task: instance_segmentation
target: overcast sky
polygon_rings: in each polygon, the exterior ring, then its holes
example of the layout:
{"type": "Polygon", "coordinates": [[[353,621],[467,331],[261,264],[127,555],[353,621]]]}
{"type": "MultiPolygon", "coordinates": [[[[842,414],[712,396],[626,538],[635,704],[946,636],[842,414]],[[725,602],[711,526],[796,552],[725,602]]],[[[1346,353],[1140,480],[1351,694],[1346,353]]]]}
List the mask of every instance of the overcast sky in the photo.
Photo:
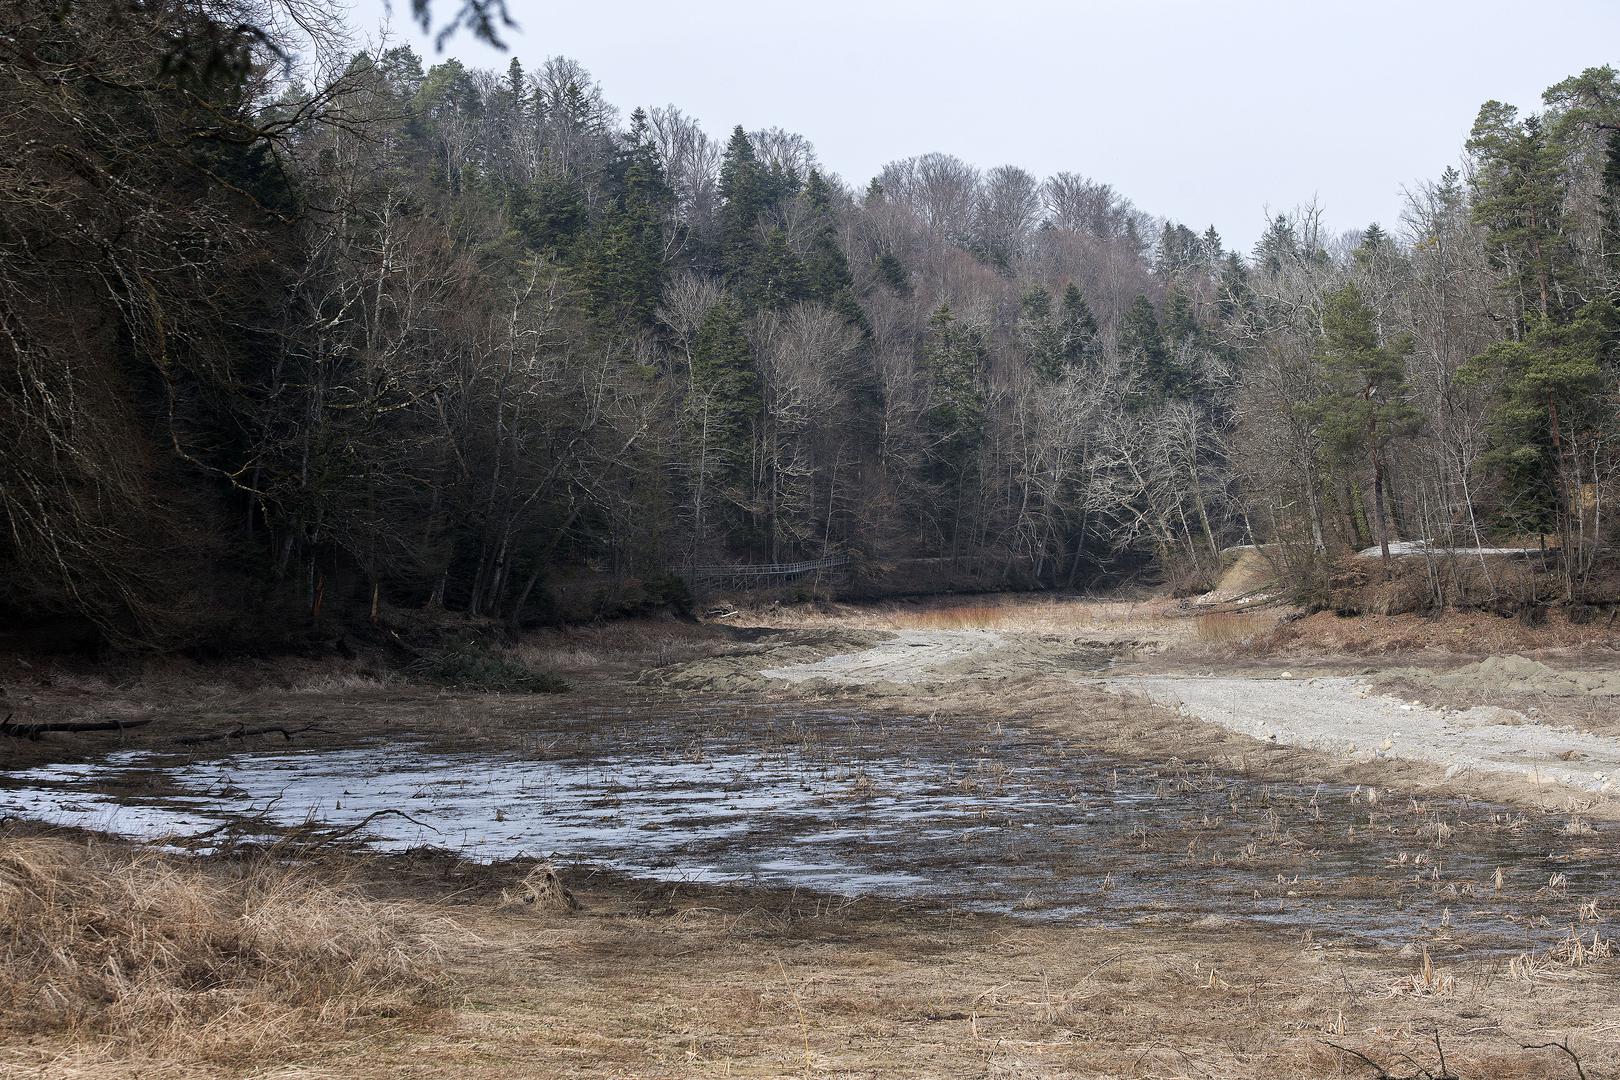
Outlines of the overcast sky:
{"type": "MultiPolygon", "coordinates": [[[[622,0],[600,3],[511,1],[521,29],[507,34],[508,55],[458,35],[440,55],[408,19],[409,0],[393,0],[392,34],[416,46],[427,62],[454,55],[471,65],[505,67],[511,54],[530,67],[548,55],[566,54],[586,65],[625,114],[637,106],[676,104],[722,140],[734,125],[787,128],[811,138],[825,166],[860,187],[888,161],[940,149],[984,168],[1014,163],[1040,176],[1069,169],[1113,184],[1146,211],[1201,228],[1213,223],[1230,242],[1245,247],[1259,234],[1266,214],[1318,197],[1334,230],[1398,222],[1403,186],[1435,176],[1458,158],[1477,107],[1491,97],[1534,110],[1544,87],[1584,68],[1620,60],[1620,4],[1616,0],[1323,2],[1308,0],[1073,0],[932,0],[794,0],[790,4],[729,0],[622,0]]],[[[374,33],[387,17],[385,0],[358,0],[351,15],[361,33],[374,33]]],[[[433,0],[440,20],[459,0],[433,0]]]]}

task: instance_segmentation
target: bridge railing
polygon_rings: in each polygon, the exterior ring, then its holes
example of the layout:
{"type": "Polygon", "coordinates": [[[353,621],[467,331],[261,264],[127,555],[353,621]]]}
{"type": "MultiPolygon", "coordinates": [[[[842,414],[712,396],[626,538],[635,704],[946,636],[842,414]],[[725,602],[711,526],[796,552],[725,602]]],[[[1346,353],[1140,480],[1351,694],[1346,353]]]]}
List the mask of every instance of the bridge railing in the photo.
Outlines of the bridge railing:
{"type": "Polygon", "coordinates": [[[784,583],[842,568],[850,564],[848,555],[789,563],[696,565],[686,568],[686,577],[695,584],[713,584],[728,582],[750,586],[784,583]]]}

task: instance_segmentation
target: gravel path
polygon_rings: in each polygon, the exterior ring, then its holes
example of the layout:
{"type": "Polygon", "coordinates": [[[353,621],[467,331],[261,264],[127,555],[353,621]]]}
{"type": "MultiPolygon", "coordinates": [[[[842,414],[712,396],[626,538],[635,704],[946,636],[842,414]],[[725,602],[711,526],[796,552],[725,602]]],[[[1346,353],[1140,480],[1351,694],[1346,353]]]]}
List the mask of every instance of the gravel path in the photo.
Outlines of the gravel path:
{"type": "Polygon", "coordinates": [[[1349,677],[1290,679],[1161,676],[1104,679],[1099,684],[1114,692],[1137,694],[1241,734],[1363,761],[1390,759],[1424,762],[1446,768],[1448,778],[1467,771],[1504,773],[1539,784],[1555,784],[1606,795],[1620,789],[1620,739],[1532,723],[1506,710],[1490,708],[1450,711],[1412,704],[1372,690],[1364,679],[1349,677]]]}

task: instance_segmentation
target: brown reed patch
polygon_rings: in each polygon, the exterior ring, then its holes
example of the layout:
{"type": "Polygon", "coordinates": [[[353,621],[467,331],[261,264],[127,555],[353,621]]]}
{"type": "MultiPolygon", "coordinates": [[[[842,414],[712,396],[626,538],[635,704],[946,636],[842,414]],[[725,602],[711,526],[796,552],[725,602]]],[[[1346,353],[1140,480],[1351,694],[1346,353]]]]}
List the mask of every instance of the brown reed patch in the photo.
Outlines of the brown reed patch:
{"type": "Polygon", "coordinates": [[[419,905],[379,901],[309,868],[289,867],[267,857],[237,861],[188,859],[119,844],[0,834],[0,1039],[61,1036],[127,1053],[219,1062],[254,1060],[287,1038],[309,1041],[373,1020],[416,1013],[435,1003],[446,986],[439,968],[441,938],[449,924],[419,905]]]}

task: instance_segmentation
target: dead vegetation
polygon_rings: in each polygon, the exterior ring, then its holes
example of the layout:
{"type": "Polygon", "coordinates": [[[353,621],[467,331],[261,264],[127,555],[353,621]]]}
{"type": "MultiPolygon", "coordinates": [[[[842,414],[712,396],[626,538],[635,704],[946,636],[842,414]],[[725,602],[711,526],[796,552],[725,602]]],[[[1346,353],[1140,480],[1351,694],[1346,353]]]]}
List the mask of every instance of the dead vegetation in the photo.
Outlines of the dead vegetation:
{"type": "MultiPolygon", "coordinates": [[[[467,1003],[432,1037],[406,1033],[378,1044],[365,1064],[333,1062],[332,1075],[436,1075],[474,1068],[479,1077],[845,1077],[878,1080],[925,1077],[1374,1077],[1354,1052],[1387,1066],[1391,1077],[1437,1066],[1437,1035],[1449,1070],[1465,1080],[1575,1080],[1569,1058],[1527,1046],[1554,1040],[1569,1044],[1595,1079],[1620,1047],[1608,1018],[1620,1002],[1608,963],[1577,968],[1552,960],[1527,983],[1496,962],[1450,965],[1429,974],[1443,994],[1412,992],[1423,960],[1319,945],[1296,935],[1226,924],[1212,931],[1189,925],[1102,928],[1047,924],[784,892],[638,883],[575,872],[583,912],[468,906],[460,912],[483,945],[462,959],[480,973],[467,1003]]],[[[464,867],[456,884],[469,893],[522,870],[464,867]]]]}
{"type": "Polygon", "coordinates": [[[1046,634],[1081,637],[1153,637],[1165,640],[1186,640],[1192,637],[1192,620],[1175,618],[1182,606],[1158,596],[1139,599],[1097,599],[1078,595],[1027,593],[989,593],[967,600],[957,597],[937,597],[858,604],[833,603],[777,604],[734,612],[727,619],[753,627],[813,630],[933,630],[988,629],[1014,634],[1046,634]]]}
{"type": "Polygon", "coordinates": [[[1551,610],[1534,626],[1520,619],[1486,612],[1446,610],[1429,614],[1371,615],[1347,617],[1324,611],[1280,622],[1274,629],[1255,638],[1240,654],[1249,656],[1318,655],[1372,656],[1431,651],[1476,656],[1508,652],[1532,654],[1549,649],[1612,649],[1620,640],[1620,628],[1607,623],[1572,620],[1567,611],[1551,610]]]}
{"type": "Polygon", "coordinates": [[[1271,630],[1276,624],[1276,614],[1260,612],[1230,612],[1225,611],[1196,615],[1194,622],[1194,630],[1197,640],[1204,644],[1225,644],[1247,642],[1271,630]]]}
{"type": "MultiPolygon", "coordinates": [[[[546,863],[489,868],[409,859],[379,859],[380,876],[412,878],[408,899],[317,870],[206,860],[195,864],[105,844],[27,857],[56,868],[32,878],[12,864],[10,838],[0,838],[0,915],[6,924],[0,1075],[15,1064],[51,1075],[102,1075],[142,1053],[153,1075],[182,1075],[174,1061],[206,1062],[197,1075],[243,1074],[266,1063],[310,1062],[322,1076],[602,1076],[1349,1076],[1453,1074],[1466,1080],[1575,1077],[1567,1045],[1595,1079],[1619,1053],[1614,940],[1588,922],[1556,948],[1475,963],[1314,944],[1307,935],[1167,912],[1158,924],[1112,929],[1047,924],[759,889],[657,885],[546,863]],[[20,928],[30,912],[48,914],[53,933],[20,928]],[[447,979],[469,998],[437,1009],[447,979]],[[81,958],[68,968],[51,966],[70,944],[81,958]]],[[[575,687],[617,686],[644,667],[814,636],[794,630],[992,629],[1005,636],[1152,639],[1211,656],[1256,655],[1275,645],[1274,613],[1201,612],[1172,605],[1017,597],[750,612],[741,631],[660,619],[544,632],[510,649],[524,666],[566,673],[575,687]]],[[[71,715],[64,701],[164,720],[138,731],[94,736],[100,749],[178,734],[318,721],[324,746],[382,734],[507,747],[533,744],[544,713],[566,714],[591,733],[603,730],[595,706],[623,710],[621,697],[460,696],[371,675],[358,665],[288,667],[278,679],[301,693],[245,692],[228,676],[188,682],[171,667],[149,684],[70,675],[27,687],[34,715],[71,715]],[[178,719],[157,685],[188,685],[195,712],[178,719]]],[[[1029,685],[949,688],[892,702],[894,709],[938,708],[941,724],[1029,716],[1067,738],[1124,754],[1175,753],[1258,776],[1340,776],[1339,763],[1248,742],[1059,680],[1031,676],[1029,685]]],[[[1493,615],[1347,620],[1324,613],[1282,629],[1328,621],[1375,639],[1387,627],[1442,629],[1477,648],[1476,620],[1531,630],[1493,615]]],[[[1419,792],[1440,776],[1378,773],[1379,780],[1419,792]]],[[[1450,842],[1437,827],[1420,839],[1437,851],[1450,842]]],[[[871,794],[863,776],[852,773],[851,796],[871,794]]],[[[15,743],[28,754],[51,744],[15,743]]]]}
{"type": "Polygon", "coordinates": [[[224,1064],[261,1060],[291,1039],[309,1046],[385,1018],[422,1014],[442,999],[447,986],[439,963],[449,924],[420,905],[373,900],[334,874],[266,859],[196,861],[109,842],[0,833],[0,1034],[5,1040],[62,1039],[93,1056],[145,1055],[224,1064]]]}

